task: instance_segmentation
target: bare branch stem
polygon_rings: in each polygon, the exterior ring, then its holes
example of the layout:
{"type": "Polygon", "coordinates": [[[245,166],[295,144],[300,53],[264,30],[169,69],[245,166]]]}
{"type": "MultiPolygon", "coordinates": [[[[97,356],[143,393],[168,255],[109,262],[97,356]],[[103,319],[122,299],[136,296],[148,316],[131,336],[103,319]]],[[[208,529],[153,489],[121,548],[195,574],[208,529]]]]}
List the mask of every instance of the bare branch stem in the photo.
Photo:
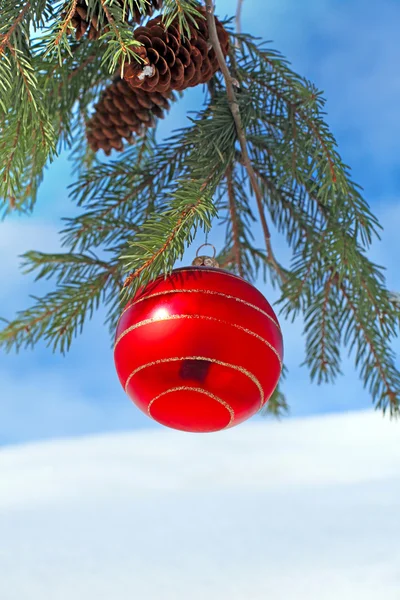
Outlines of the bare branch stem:
{"type": "Polygon", "coordinates": [[[243,2],[243,0],[239,0],[237,1],[236,20],[236,33],[240,34],[241,32],[241,17],[243,2]]]}

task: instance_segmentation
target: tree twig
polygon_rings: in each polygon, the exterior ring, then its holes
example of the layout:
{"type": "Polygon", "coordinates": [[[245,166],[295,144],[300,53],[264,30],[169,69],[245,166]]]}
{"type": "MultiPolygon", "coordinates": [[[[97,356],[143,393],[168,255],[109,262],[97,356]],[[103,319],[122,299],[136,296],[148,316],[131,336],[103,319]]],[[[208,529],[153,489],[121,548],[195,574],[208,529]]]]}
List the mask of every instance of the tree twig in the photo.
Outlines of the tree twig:
{"type": "Polygon", "coordinates": [[[63,36],[66,32],[68,28],[75,13],[77,5],[77,0],[73,0],[70,9],[66,15],[59,32],[56,37],[54,41],[55,46],[59,45],[63,36]]]}
{"type": "Polygon", "coordinates": [[[240,248],[240,242],[238,222],[237,216],[236,201],[234,187],[232,177],[232,166],[230,165],[226,171],[227,187],[229,203],[229,208],[231,217],[232,227],[233,245],[234,249],[235,261],[237,265],[240,276],[244,278],[244,273],[243,269],[242,258],[240,248]]]}
{"type": "Polygon", "coordinates": [[[270,239],[271,237],[264,211],[262,192],[259,185],[258,180],[252,165],[248,151],[245,133],[240,113],[240,110],[233,84],[233,80],[223,54],[218,35],[215,21],[214,12],[213,0],[206,0],[206,10],[210,41],[215,51],[218,60],[219,66],[225,81],[228,102],[235,124],[243,158],[243,163],[249,177],[251,185],[255,195],[263,232],[269,261],[280,275],[282,279],[282,271],[274,255],[272,248],[270,239]]]}
{"type": "Polygon", "coordinates": [[[0,42],[0,55],[3,54],[5,47],[9,46],[9,42],[11,37],[16,29],[22,21],[30,8],[31,2],[28,0],[25,4],[18,16],[6,34],[0,36],[1,41],[0,42]]]}
{"type": "Polygon", "coordinates": [[[107,18],[108,22],[112,28],[123,52],[125,54],[127,53],[127,49],[122,38],[118,28],[115,23],[115,21],[106,3],[106,0],[100,0],[102,8],[107,18]]]}
{"type": "Polygon", "coordinates": [[[239,34],[241,33],[241,17],[243,2],[243,0],[239,0],[237,1],[236,20],[235,18],[236,26],[236,33],[239,34]]]}

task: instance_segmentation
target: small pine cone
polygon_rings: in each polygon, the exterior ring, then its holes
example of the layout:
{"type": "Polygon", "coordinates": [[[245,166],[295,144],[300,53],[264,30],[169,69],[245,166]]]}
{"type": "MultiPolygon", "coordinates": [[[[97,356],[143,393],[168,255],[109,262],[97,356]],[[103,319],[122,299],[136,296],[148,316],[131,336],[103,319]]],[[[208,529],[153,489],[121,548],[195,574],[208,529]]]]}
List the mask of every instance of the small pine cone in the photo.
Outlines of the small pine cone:
{"type": "MultiPolygon", "coordinates": [[[[71,19],[71,24],[75,30],[75,36],[78,41],[87,33],[88,38],[92,40],[97,39],[101,36],[104,31],[99,25],[99,21],[98,14],[94,14],[90,17],[86,0],[78,0],[74,13],[71,19]]],[[[65,12],[61,15],[64,19],[67,13],[65,12]]],[[[122,5],[122,0],[116,0],[122,5]]]]}
{"type": "MultiPolygon", "coordinates": [[[[195,24],[189,23],[191,34],[190,39],[182,38],[179,32],[179,23],[177,18],[167,29],[159,17],[148,21],[147,26],[139,27],[135,30],[135,39],[143,44],[137,52],[141,61],[133,60],[124,67],[124,78],[133,89],[163,92],[171,89],[181,91],[189,87],[208,82],[219,68],[218,61],[214,50],[209,42],[208,28],[206,20],[198,17],[195,24]]],[[[229,34],[217,18],[216,20],[217,30],[223,53],[226,57],[229,50],[229,34]]],[[[204,16],[204,9],[200,9],[204,16]]]]}
{"type": "Polygon", "coordinates": [[[86,125],[86,132],[89,145],[93,151],[104,150],[105,154],[109,155],[113,149],[120,151],[123,150],[123,139],[132,142],[134,134],[141,134],[148,128],[155,127],[155,118],[163,118],[165,111],[169,109],[169,102],[172,98],[172,93],[148,92],[140,89],[134,90],[122,79],[119,78],[104,90],[98,103],[95,107],[95,112],[86,125]]]}
{"type": "MultiPolygon", "coordinates": [[[[86,0],[78,0],[74,14],[71,19],[71,23],[75,30],[76,39],[79,40],[87,33],[89,39],[98,39],[107,29],[107,20],[102,29],[99,26],[99,19],[97,13],[90,18],[86,0]]],[[[157,10],[161,8],[163,0],[149,0],[146,10],[144,15],[138,8],[134,8],[134,12],[133,16],[128,9],[126,17],[128,21],[140,24],[145,16],[151,16],[155,10],[157,10]]],[[[124,0],[116,0],[123,8],[124,4],[124,0]]],[[[66,17],[66,12],[64,12],[62,16],[66,17]]],[[[129,9],[129,5],[126,6],[129,9]]]]}

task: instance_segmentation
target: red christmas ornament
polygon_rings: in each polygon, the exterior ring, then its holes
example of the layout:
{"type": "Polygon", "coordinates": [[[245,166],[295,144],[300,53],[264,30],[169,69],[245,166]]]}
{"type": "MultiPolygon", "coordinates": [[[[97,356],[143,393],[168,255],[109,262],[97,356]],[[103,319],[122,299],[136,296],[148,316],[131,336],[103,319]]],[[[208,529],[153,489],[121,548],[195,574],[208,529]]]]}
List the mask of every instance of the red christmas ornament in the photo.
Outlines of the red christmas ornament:
{"type": "Polygon", "coordinates": [[[121,383],[128,395],[141,410],[160,423],[171,428],[192,432],[213,432],[236,425],[251,417],[267,402],[277,385],[282,369],[283,347],[282,335],[276,315],[265,297],[253,286],[240,277],[220,269],[203,265],[216,264],[211,258],[199,257],[192,267],[176,269],[166,279],[162,276],[139,291],[126,307],[118,323],[114,352],[116,369],[121,383]]]}

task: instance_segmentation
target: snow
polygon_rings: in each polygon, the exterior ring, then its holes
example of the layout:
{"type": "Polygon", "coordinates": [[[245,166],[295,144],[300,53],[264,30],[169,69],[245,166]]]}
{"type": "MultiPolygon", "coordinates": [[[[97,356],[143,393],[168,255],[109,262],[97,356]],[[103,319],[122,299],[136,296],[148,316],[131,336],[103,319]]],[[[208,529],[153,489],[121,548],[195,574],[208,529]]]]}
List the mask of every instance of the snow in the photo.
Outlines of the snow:
{"type": "Polygon", "coordinates": [[[0,600],[123,600],[129,598],[173,600],[289,600],[293,599],[350,600],[398,600],[400,592],[400,518],[398,509],[400,493],[400,426],[377,413],[367,412],[276,422],[252,423],[218,434],[199,436],[160,429],[113,435],[55,441],[1,449],[0,455],[0,600]]]}

